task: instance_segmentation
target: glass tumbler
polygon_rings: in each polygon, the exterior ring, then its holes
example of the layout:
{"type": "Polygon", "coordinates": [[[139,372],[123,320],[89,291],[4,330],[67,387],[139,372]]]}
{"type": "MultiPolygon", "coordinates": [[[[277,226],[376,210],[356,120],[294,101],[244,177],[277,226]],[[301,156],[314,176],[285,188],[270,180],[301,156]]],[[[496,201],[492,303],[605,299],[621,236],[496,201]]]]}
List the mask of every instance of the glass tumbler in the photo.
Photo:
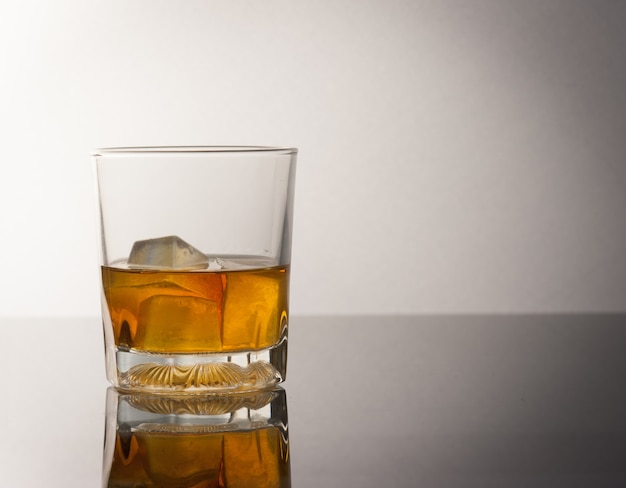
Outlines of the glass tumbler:
{"type": "Polygon", "coordinates": [[[143,147],[102,149],[94,152],[98,196],[102,307],[107,377],[113,385],[122,389],[155,392],[223,392],[268,388],[285,380],[286,371],[293,197],[297,150],[292,148],[248,147],[143,147]]]}

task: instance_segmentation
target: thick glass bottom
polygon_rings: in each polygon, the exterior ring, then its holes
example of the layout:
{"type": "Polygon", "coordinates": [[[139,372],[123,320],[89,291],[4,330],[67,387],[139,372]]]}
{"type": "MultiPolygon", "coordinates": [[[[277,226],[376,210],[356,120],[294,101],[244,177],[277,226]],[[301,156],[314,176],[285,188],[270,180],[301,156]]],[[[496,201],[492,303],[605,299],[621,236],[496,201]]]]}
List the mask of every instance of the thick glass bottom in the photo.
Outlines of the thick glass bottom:
{"type": "Polygon", "coordinates": [[[116,369],[110,372],[115,376],[108,379],[120,389],[154,392],[174,393],[178,392],[185,393],[230,392],[266,389],[284,381],[286,374],[287,340],[285,337],[278,345],[267,349],[226,354],[162,354],[148,353],[131,349],[115,348],[116,369]]]}

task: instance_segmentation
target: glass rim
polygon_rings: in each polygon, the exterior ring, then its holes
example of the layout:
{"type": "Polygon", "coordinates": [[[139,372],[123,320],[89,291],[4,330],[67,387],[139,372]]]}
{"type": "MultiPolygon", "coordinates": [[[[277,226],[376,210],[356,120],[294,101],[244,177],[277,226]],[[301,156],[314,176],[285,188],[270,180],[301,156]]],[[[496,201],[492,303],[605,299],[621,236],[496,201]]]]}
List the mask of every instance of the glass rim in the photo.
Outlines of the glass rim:
{"type": "Polygon", "coordinates": [[[276,154],[284,155],[291,154],[297,154],[297,148],[291,147],[269,146],[233,146],[226,145],[222,146],[153,146],[119,147],[99,148],[92,151],[92,157],[122,157],[146,155],[154,156],[159,154],[168,155],[177,154],[181,155],[186,154],[249,154],[253,153],[276,154]]]}

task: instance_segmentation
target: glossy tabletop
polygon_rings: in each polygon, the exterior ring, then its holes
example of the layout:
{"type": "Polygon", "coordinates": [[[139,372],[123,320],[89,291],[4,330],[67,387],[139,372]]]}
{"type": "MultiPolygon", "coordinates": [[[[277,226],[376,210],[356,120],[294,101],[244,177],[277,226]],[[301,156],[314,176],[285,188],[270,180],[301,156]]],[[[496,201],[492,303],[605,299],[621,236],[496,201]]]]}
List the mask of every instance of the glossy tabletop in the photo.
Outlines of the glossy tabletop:
{"type": "MultiPolygon", "coordinates": [[[[291,485],[295,487],[624,487],[626,482],[626,315],[522,315],[500,316],[294,317],[290,323],[288,380],[282,385],[287,393],[291,485]]],[[[0,365],[4,374],[0,412],[3,425],[0,440],[0,487],[102,487],[103,457],[107,384],[105,380],[101,325],[98,319],[0,319],[2,350],[0,365]]]]}

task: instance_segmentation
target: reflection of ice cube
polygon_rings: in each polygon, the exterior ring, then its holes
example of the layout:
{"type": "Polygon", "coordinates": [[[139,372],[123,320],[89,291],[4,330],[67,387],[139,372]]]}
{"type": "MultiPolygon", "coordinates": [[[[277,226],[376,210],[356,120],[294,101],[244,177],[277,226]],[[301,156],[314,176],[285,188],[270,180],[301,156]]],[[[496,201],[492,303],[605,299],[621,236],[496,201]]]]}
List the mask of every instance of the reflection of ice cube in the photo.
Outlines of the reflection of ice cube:
{"type": "Polygon", "coordinates": [[[135,269],[139,268],[150,269],[205,269],[208,265],[208,258],[200,251],[176,236],[167,236],[164,237],[139,241],[134,243],[128,259],[128,266],[135,269]]]}

